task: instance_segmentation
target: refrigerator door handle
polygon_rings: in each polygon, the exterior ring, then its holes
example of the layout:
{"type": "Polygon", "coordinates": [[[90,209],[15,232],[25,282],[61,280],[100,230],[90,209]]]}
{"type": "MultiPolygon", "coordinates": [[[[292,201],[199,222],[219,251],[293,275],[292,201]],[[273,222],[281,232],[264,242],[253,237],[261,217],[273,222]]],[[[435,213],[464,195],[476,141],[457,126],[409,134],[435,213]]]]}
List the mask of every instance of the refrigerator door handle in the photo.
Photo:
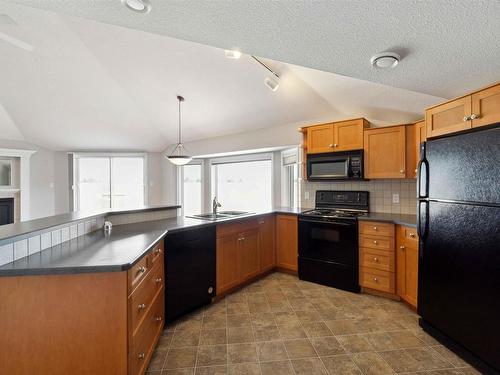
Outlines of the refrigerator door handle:
{"type": "Polygon", "coordinates": [[[429,201],[423,200],[418,202],[418,206],[417,227],[417,232],[419,236],[420,241],[424,241],[426,239],[428,231],[428,216],[429,214],[428,209],[429,205],[429,201]]]}
{"type": "Polygon", "coordinates": [[[417,185],[417,198],[428,198],[429,192],[429,173],[428,162],[426,159],[426,142],[422,142],[420,146],[420,160],[418,164],[417,185]]]}

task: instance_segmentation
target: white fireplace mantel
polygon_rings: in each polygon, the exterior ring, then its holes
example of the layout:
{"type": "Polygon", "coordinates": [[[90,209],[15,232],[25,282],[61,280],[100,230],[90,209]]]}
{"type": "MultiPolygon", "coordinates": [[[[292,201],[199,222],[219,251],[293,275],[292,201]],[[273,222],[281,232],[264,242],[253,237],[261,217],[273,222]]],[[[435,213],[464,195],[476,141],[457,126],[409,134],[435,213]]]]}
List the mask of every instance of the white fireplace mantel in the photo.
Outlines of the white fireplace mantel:
{"type": "Polygon", "coordinates": [[[32,154],[36,152],[36,150],[20,149],[0,148],[0,157],[15,157],[20,159],[20,184],[19,188],[20,192],[20,221],[25,221],[30,219],[30,159],[32,154]]]}

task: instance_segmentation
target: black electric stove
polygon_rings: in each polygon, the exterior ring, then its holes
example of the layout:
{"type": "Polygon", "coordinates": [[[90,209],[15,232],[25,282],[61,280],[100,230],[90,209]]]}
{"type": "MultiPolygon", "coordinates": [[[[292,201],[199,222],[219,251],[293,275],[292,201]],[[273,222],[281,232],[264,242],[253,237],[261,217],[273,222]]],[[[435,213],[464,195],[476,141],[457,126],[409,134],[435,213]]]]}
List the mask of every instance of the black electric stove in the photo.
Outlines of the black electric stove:
{"type": "Polygon", "coordinates": [[[367,214],[369,207],[369,192],[363,191],[322,191],[316,191],[315,209],[301,213],[299,217],[299,246],[298,271],[300,279],[305,280],[354,292],[360,292],[359,279],[358,223],[357,217],[367,214]]]}

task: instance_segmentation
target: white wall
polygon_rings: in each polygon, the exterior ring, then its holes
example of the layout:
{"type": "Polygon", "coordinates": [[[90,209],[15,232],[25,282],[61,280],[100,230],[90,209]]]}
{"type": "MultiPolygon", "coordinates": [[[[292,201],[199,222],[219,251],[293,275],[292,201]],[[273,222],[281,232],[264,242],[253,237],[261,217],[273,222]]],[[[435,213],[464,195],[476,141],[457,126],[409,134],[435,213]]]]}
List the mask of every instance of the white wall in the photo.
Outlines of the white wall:
{"type": "Polygon", "coordinates": [[[44,148],[22,141],[0,139],[0,147],[9,148],[37,150],[30,158],[30,215],[31,219],[55,215],[54,170],[55,153],[44,148]]]}

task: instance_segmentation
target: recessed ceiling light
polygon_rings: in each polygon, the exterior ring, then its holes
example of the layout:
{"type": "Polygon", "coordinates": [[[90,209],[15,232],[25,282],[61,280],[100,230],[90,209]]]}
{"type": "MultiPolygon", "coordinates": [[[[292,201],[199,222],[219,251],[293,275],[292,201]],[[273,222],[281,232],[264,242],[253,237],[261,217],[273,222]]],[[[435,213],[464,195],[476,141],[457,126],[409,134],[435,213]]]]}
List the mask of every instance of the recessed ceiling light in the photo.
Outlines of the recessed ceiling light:
{"type": "Polygon", "coordinates": [[[241,52],[237,50],[225,50],[225,56],[226,58],[235,59],[239,59],[241,56],[241,52]]]}
{"type": "Polygon", "coordinates": [[[151,9],[151,5],[149,0],[121,0],[122,4],[126,6],[128,9],[138,13],[148,13],[151,9]]]}
{"type": "Polygon", "coordinates": [[[392,52],[382,52],[373,56],[370,61],[373,67],[383,69],[389,68],[393,68],[398,65],[399,62],[401,58],[399,54],[392,52]]]}
{"type": "Polygon", "coordinates": [[[274,92],[275,91],[277,91],[279,87],[279,83],[271,78],[270,77],[266,77],[264,80],[265,85],[274,92]]]}

